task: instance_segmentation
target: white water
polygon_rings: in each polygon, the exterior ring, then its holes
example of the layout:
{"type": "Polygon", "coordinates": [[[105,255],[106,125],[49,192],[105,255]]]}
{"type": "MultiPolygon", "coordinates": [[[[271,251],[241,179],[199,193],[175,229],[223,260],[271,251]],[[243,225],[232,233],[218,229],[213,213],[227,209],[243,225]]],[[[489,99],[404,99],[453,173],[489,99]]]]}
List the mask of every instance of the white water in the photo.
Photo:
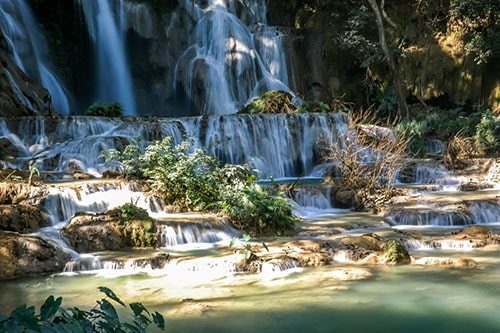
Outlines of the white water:
{"type": "Polygon", "coordinates": [[[248,163],[260,172],[260,178],[270,177],[279,178],[310,174],[320,157],[318,151],[320,147],[318,143],[334,144],[342,140],[347,127],[347,121],[342,114],[327,115],[323,114],[300,114],[292,116],[276,115],[250,116],[220,116],[130,121],[93,118],[74,117],[58,121],[50,132],[46,130],[45,118],[29,118],[18,124],[17,128],[9,129],[5,126],[10,134],[17,136],[16,140],[24,145],[24,150],[32,152],[29,157],[35,160],[37,167],[42,171],[70,172],[77,165],[81,171],[91,173],[98,176],[106,169],[115,168],[117,164],[106,164],[100,155],[103,150],[122,147],[137,137],[144,139],[143,144],[167,136],[172,136],[175,142],[179,143],[189,137],[193,138],[195,148],[203,148],[223,161],[232,164],[248,163]]]}
{"type": "MultiPolygon", "coordinates": [[[[0,3],[0,28],[4,35],[11,50],[13,59],[17,66],[33,79],[37,81],[49,91],[52,99],[52,105],[55,110],[64,115],[68,115],[70,111],[69,103],[64,87],[52,68],[47,51],[47,44],[33,15],[26,0],[7,1],[3,0],[0,3]]],[[[10,79],[13,89],[19,97],[23,97],[11,76],[7,73],[10,79]]],[[[21,99],[28,108],[33,110],[31,103],[24,97],[21,99]]]]}
{"type": "MultiPolygon", "coordinates": [[[[186,95],[200,110],[202,114],[226,114],[233,113],[251,99],[268,90],[277,90],[290,91],[286,83],[280,80],[287,76],[282,47],[278,38],[269,38],[269,33],[265,36],[263,52],[265,56],[259,54],[254,35],[249,28],[236,16],[234,0],[209,0],[206,6],[202,7],[188,0],[184,0],[179,2],[197,23],[191,44],[178,61],[174,80],[174,84],[181,83],[186,95]]],[[[255,17],[261,20],[265,18],[266,7],[260,2],[249,1],[250,6],[255,12],[255,17]]]]}
{"type": "Polygon", "coordinates": [[[124,0],[79,0],[80,7],[82,7],[89,35],[92,41],[97,62],[96,73],[97,100],[103,102],[120,102],[124,107],[126,115],[133,115],[137,114],[131,74],[127,59],[124,34],[126,27],[124,4],[124,0]]]}

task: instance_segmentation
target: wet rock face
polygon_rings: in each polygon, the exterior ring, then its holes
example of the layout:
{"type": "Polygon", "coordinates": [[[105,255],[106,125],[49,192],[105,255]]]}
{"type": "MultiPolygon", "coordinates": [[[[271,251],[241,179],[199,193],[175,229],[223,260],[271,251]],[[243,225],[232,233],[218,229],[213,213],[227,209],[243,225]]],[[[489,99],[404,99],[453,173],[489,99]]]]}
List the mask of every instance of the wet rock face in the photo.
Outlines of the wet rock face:
{"type": "Polygon", "coordinates": [[[159,234],[156,234],[156,227],[154,222],[149,220],[136,220],[124,222],[113,216],[104,214],[102,215],[82,215],[74,217],[69,224],[62,229],[62,234],[76,251],[82,253],[119,250],[126,248],[137,247],[155,247],[158,243],[159,234]]]}
{"type": "Polygon", "coordinates": [[[0,117],[9,117],[28,116],[37,114],[45,114],[48,112],[47,107],[42,99],[48,95],[48,91],[27,77],[21,69],[17,67],[12,58],[11,53],[2,32],[0,30],[0,117]]]}
{"type": "Polygon", "coordinates": [[[36,207],[24,205],[0,205],[0,230],[20,232],[22,233],[31,232],[43,227],[48,226],[50,222],[49,216],[36,207]]]}
{"type": "Polygon", "coordinates": [[[70,260],[70,256],[51,243],[38,237],[22,235],[17,233],[0,231],[0,279],[4,279],[54,272],[58,272],[63,270],[66,262],[70,260]]]}
{"type": "Polygon", "coordinates": [[[9,159],[13,159],[18,157],[22,154],[21,153],[18,148],[13,143],[9,138],[5,137],[0,137],[0,159],[2,160],[9,159]]]}

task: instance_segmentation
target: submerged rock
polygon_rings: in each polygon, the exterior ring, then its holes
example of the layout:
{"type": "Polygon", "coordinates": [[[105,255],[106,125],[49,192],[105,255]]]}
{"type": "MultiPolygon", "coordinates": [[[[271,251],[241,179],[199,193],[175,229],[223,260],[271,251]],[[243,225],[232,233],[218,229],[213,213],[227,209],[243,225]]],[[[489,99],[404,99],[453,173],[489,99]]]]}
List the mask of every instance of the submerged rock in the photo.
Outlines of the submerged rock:
{"type": "Polygon", "coordinates": [[[429,257],[425,257],[414,260],[414,264],[418,265],[429,266],[449,267],[456,268],[474,268],[478,265],[473,259],[467,258],[451,258],[429,257]]]}
{"type": "Polygon", "coordinates": [[[50,225],[50,220],[49,216],[38,208],[33,206],[14,204],[16,205],[0,205],[0,230],[20,232],[29,232],[50,225]]]}
{"type": "Polygon", "coordinates": [[[8,232],[0,231],[0,279],[13,278],[36,274],[40,274],[54,272],[58,272],[63,270],[66,262],[70,260],[70,256],[60,248],[45,240],[39,237],[23,235],[13,232],[8,232]]]}

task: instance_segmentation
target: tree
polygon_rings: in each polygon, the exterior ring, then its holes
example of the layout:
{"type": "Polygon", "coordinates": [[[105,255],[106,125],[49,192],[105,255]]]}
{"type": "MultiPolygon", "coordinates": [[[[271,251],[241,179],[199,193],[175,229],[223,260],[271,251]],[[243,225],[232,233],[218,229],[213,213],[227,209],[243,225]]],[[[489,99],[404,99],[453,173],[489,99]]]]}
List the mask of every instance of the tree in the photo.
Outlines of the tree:
{"type": "Polygon", "coordinates": [[[379,38],[379,42],[389,67],[392,73],[394,86],[395,89],[399,107],[399,117],[402,113],[407,119],[409,115],[408,108],[406,101],[406,87],[401,77],[399,66],[393,55],[387,42],[384,22],[390,25],[394,28],[398,26],[386,15],[384,8],[384,0],[379,5],[376,0],[367,0],[375,16],[379,38]]]}

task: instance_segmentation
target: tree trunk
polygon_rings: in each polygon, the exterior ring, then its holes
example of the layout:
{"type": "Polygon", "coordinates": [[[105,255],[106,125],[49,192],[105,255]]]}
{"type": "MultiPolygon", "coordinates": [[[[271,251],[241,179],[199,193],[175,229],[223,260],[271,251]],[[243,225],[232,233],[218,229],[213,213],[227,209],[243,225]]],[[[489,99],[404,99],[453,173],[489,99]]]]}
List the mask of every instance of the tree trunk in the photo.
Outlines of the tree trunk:
{"type": "Polygon", "coordinates": [[[367,0],[371,7],[375,15],[377,26],[378,33],[379,37],[379,42],[383,52],[393,76],[393,81],[395,88],[399,106],[399,115],[403,114],[407,119],[409,115],[408,108],[406,102],[406,88],[401,78],[399,68],[388,45],[386,40],[384,23],[380,8],[375,0],[367,0]]]}

